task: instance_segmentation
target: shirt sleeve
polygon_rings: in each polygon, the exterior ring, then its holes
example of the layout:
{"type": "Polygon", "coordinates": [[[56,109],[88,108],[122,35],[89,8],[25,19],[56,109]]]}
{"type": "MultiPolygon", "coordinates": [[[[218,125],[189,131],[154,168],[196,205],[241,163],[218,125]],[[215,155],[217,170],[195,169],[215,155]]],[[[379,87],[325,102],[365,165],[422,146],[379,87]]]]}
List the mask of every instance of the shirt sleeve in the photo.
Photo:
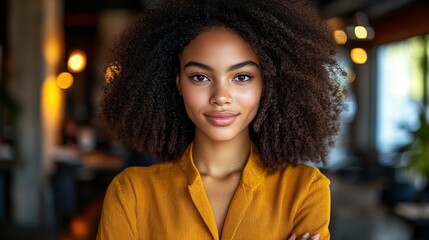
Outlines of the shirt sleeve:
{"type": "Polygon", "coordinates": [[[294,228],[293,232],[299,236],[309,231],[311,235],[319,233],[320,235],[320,240],[330,240],[330,234],[329,229],[331,206],[331,199],[329,186],[330,182],[327,178],[318,171],[314,175],[308,186],[308,190],[305,196],[301,200],[301,206],[295,217],[294,224],[294,228]]]}
{"type": "Polygon", "coordinates": [[[130,179],[126,175],[124,172],[115,177],[109,186],[105,196],[101,218],[99,224],[97,236],[96,240],[112,240],[123,239],[132,240],[137,239],[136,222],[135,200],[135,196],[130,179]]]}

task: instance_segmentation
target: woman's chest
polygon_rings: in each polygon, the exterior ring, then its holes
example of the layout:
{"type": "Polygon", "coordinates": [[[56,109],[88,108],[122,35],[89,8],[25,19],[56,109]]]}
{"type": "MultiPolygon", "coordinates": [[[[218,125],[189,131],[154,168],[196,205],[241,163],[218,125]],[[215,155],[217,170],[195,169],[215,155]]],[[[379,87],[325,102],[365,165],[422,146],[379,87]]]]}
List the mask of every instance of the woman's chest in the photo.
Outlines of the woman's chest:
{"type": "Polygon", "coordinates": [[[219,209],[213,208],[210,190],[206,192],[203,182],[199,184],[188,186],[179,191],[167,190],[152,194],[161,196],[153,198],[151,202],[140,204],[137,214],[137,223],[141,239],[219,239],[219,219],[215,216],[221,207],[224,212],[222,218],[222,239],[286,239],[292,231],[295,208],[290,206],[284,196],[260,187],[252,190],[240,185],[231,191],[227,189],[224,197],[228,197],[232,199],[222,202],[219,209]]]}

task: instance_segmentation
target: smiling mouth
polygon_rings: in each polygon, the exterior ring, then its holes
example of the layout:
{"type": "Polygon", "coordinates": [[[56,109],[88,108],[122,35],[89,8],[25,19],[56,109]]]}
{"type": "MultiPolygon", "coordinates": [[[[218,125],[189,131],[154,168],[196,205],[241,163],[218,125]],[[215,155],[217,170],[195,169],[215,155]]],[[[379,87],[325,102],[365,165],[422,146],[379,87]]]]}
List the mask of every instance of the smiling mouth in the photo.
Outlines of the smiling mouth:
{"type": "Polygon", "coordinates": [[[210,124],[217,126],[228,126],[232,124],[238,116],[240,114],[228,112],[212,112],[210,113],[204,114],[210,124]]]}

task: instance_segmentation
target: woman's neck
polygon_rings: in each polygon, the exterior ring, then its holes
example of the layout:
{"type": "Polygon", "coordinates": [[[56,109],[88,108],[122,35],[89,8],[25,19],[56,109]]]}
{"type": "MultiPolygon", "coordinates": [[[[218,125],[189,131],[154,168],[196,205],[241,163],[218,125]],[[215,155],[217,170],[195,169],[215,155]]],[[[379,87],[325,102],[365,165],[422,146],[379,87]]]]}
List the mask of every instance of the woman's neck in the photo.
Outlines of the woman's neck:
{"type": "Polygon", "coordinates": [[[194,139],[192,152],[194,163],[201,175],[206,175],[218,178],[224,178],[231,174],[239,171],[241,172],[246,164],[250,153],[251,141],[248,133],[241,134],[233,139],[228,141],[220,142],[213,141],[205,136],[204,134],[197,132],[194,139]]]}

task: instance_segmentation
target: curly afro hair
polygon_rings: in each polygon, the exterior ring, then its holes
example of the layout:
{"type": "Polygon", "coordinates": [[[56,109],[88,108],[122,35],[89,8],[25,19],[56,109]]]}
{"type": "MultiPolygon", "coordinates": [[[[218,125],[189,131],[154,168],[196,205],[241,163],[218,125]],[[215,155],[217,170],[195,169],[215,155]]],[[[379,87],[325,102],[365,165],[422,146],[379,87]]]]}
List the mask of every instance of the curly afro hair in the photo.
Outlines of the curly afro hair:
{"type": "Polygon", "coordinates": [[[335,59],[336,44],[328,27],[311,6],[303,0],[167,0],[147,10],[127,29],[113,49],[111,70],[109,80],[104,89],[104,95],[101,104],[101,116],[106,126],[115,137],[138,150],[151,153],[162,161],[170,161],[178,159],[194,138],[195,126],[187,116],[182,98],[176,89],[175,78],[179,70],[179,56],[186,45],[199,34],[214,28],[227,28],[237,33],[250,44],[259,58],[264,82],[264,90],[257,115],[249,127],[251,139],[255,143],[267,170],[279,170],[288,163],[296,164],[306,162],[326,162],[328,148],[333,145],[334,137],[337,132],[339,115],[342,109],[342,91],[340,85],[340,79],[342,72],[335,59]]]}

